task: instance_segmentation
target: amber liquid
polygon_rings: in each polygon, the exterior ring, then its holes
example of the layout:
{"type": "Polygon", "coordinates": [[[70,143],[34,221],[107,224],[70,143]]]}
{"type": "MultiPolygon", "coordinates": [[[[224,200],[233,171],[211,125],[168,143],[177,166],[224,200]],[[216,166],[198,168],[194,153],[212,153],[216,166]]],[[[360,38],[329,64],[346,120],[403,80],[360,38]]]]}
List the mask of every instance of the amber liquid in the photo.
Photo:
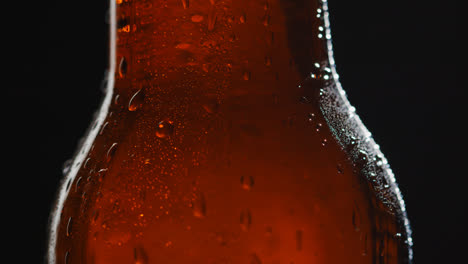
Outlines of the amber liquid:
{"type": "Polygon", "coordinates": [[[275,263],[339,264],[348,263],[410,263],[409,232],[402,203],[388,167],[380,153],[371,151],[375,146],[348,112],[347,102],[339,99],[340,88],[334,79],[327,43],[326,7],[320,2],[283,0],[253,1],[123,0],[116,3],[116,67],[109,93],[112,99],[105,110],[106,117],[90,131],[97,131],[90,148],[82,150],[82,160],[77,157],[60,193],[51,236],[50,263],[142,264],[153,263],[275,263]]]}

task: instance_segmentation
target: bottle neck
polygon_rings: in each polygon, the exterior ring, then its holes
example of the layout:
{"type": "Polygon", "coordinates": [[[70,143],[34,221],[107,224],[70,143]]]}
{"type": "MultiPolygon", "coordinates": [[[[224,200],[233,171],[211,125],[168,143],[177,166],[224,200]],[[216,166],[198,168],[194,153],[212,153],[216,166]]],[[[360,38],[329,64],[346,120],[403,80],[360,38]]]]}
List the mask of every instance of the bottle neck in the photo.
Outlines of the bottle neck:
{"type": "MultiPolygon", "coordinates": [[[[331,68],[329,56],[330,52],[328,23],[326,2],[305,0],[291,1],[280,0],[254,1],[220,1],[214,0],[206,1],[172,0],[163,2],[159,0],[136,1],[128,0],[110,0],[116,4],[114,23],[116,37],[115,48],[115,69],[116,89],[118,93],[133,93],[147,83],[148,87],[156,81],[161,82],[190,77],[195,78],[221,78],[225,80],[231,79],[237,81],[259,80],[266,78],[263,73],[265,67],[280,79],[286,74],[293,75],[298,85],[304,80],[326,78],[328,82],[332,76],[326,72],[331,68]]],[[[322,83],[314,86],[326,85],[322,83]]]]}

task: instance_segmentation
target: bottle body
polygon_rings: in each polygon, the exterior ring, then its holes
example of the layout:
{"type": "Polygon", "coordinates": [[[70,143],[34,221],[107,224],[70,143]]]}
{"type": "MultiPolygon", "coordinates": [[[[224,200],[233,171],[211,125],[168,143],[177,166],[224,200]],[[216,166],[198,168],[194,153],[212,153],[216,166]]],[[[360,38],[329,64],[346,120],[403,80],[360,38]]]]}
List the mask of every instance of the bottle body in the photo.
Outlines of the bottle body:
{"type": "Polygon", "coordinates": [[[90,131],[83,148],[77,155],[60,192],[56,211],[53,217],[49,261],[55,263],[410,263],[409,231],[403,203],[385,160],[345,99],[334,72],[330,46],[326,4],[313,1],[198,1],[149,1],[111,1],[115,53],[111,50],[112,61],[107,94],[95,126],[90,131]]]}

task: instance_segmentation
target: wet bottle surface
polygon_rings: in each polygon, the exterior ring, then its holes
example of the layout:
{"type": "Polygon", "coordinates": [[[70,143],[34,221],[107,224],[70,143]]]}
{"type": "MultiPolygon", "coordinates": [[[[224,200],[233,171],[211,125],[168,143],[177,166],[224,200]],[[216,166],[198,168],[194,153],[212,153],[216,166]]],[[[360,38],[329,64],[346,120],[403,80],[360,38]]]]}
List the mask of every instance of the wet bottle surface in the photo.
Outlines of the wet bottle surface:
{"type": "Polygon", "coordinates": [[[298,263],[336,264],[341,263],[411,263],[411,238],[403,202],[387,162],[348,102],[336,78],[330,43],[326,3],[314,0],[197,1],[181,0],[111,0],[111,65],[107,93],[102,107],[81,148],[68,168],[51,221],[49,263],[140,263],[298,263]]]}

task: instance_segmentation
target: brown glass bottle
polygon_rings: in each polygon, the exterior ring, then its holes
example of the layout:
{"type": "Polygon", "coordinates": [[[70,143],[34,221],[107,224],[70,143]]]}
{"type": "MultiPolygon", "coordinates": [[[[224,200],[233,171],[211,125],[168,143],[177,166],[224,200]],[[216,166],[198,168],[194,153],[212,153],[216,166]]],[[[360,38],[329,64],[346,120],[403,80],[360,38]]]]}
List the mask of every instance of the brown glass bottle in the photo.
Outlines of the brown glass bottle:
{"type": "Polygon", "coordinates": [[[66,173],[51,220],[49,263],[143,264],[154,263],[238,263],[394,264],[411,263],[411,237],[403,202],[388,165],[369,133],[355,114],[337,80],[332,54],[326,1],[313,0],[165,0],[111,0],[111,25],[110,66],[106,96],[94,122],[66,173]]]}

